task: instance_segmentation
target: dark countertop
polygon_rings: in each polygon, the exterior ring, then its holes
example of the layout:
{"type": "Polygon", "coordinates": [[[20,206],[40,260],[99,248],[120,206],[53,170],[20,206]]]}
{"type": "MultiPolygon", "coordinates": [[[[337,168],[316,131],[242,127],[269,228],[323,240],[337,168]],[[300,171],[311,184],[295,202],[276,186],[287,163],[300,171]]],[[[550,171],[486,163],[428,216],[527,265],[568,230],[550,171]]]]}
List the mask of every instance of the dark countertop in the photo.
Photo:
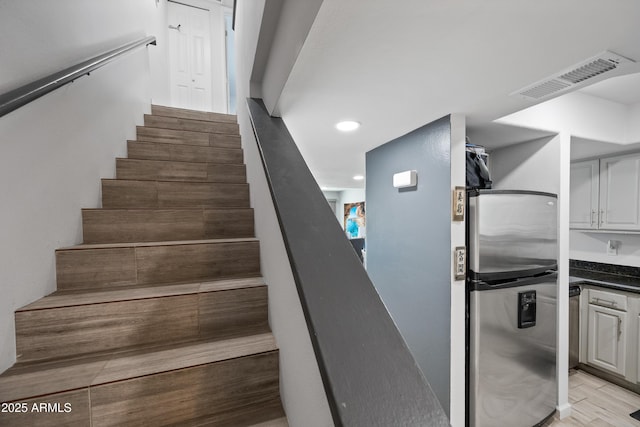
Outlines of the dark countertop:
{"type": "Polygon", "coordinates": [[[570,267],[569,278],[569,284],[583,284],[618,290],[640,294],[640,277],[629,276],[590,270],[573,267],[570,267]]]}

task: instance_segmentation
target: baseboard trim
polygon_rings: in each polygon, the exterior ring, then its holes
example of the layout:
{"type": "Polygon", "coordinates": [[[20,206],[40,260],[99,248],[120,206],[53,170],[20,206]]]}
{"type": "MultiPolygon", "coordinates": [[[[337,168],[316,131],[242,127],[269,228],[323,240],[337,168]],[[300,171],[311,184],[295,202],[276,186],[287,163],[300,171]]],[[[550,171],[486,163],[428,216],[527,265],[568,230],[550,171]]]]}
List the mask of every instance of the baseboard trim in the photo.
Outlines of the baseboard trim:
{"type": "Polygon", "coordinates": [[[557,410],[559,419],[563,419],[568,417],[571,416],[572,411],[572,407],[570,403],[565,403],[565,404],[557,406],[556,408],[557,410]]]}

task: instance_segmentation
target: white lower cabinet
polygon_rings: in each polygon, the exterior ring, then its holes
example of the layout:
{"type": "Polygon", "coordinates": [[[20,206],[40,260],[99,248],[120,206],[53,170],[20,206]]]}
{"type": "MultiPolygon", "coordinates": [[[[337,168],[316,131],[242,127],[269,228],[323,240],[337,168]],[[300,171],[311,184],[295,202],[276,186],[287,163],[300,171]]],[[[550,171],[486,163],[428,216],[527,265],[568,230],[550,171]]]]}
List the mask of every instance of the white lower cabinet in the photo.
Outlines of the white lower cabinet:
{"type": "Polygon", "coordinates": [[[611,308],[595,305],[590,303],[588,310],[588,341],[587,362],[593,366],[624,376],[625,374],[627,313],[611,308]]]}

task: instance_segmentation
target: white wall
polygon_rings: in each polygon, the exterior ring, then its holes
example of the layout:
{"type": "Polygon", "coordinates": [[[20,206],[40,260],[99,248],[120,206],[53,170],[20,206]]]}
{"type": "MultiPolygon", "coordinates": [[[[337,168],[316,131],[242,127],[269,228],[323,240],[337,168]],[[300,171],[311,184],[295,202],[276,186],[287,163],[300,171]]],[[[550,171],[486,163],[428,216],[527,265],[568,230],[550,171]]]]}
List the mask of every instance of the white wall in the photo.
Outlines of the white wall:
{"type": "Polygon", "coordinates": [[[569,190],[570,154],[571,138],[567,132],[554,136],[523,143],[491,151],[490,168],[495,189],[512,189],[551,192],[558,195],[558,300],[557,374],[558,378],[558,409],[562,418],[571,414],[571,408],[568,401],[568,271],[569,249],[569,190]]]}
{"type": "Polygon", "coordinates": [[[640,235],[634,234],[608,233],[592,233],[575,230],[570,230],[570,258],[587,261],[611,264],[640,267],[640,235]],[[606,248],[608,240],[614,240],[620,242],[618,249],[618,254],[614,256],[606,254],[606,248]]]}
{"type": "MultiPolygon", "coordinates": [[[[81,208],[100,207],[100,177],[114,177],[115,157],[126,155],[126,139],[134,139],[136,124],[141,124],[144,112],[148,111],[155,83],[158,98],[162,98],[161,77],[152,82],[150,78],[150,65],[162,63],[155,45],[139,50],[0,118],[0,199],[3,207],[0,211],[1,234],[0,269],[0,371],[6,370],[15,360],[14,310],[55,290],[55,248],[81,243],[81,208]]],[[[27,2],[0,2],[0,51],[3,55],[0,70],[0,94],[134,39],[149,35],[162,26],[163,5],[156,6],[155,2],[134,2],[118,0],[108,2],[63,0],[57,1],[31,0],[27,2]]]]}
{"type": "Polygon", "coordinates": [[[153,69],[153,97],[159,101],[166,101],[168,76],[164,62],[166,0],[162,0],[157,6],[154,1],[142,1],[114,0],[106,2],[94,0],[85,1],[69,0],[60,0],[53,2],[46,0],[31,0],[27,1],[0,1],[0,50],[2,54],[2,66],[0,70],[0,94],[100,53],[146,35],[155,35],[158,39],[158,46],[149,49],[150,62],[153,69]]]}
{"type": "Polygon", "coordinates": [[[512,189],[550,192],[557,194],[559,190],[559,175],[561,166],[559,162],[559,149],[557,145],[557,137],[549,137],[510,146],[491,151],[489,164],[494,189],[512,189]]]}
{"type": "Polygon", "coordinates": [[[629,125],[627,137],[627,140],[631,142],[640,142],[640,103],[638,103],[629,107],[629,125]]]}
{"type": "MultiPolygon", "coordinates": [[[[466,310],[465,305],[465,280],[456,280],[454,269],[454,248],[466,245],[465,221],[457,222],[452,221],[451,226],[451,348],[450,375],[450,422],[453,427],[465,426],[465,417],[466,401],[465,388],[466,384],[465,369],[466,362],[465,355],[466,310]]],[[[453,192],[456,186],[464,187],[466,183],[466,159],[465,154],[466,134],[465,117],[457,114],[451,114],[451,184],[450,193],[453,198],[453,192]]],[[[449,205],[453,207],[453,199],[449,205]]]]}
{"type": "Polygon", "coordinates": [[[495,122],[511,125],[557,132],[563,131],[578,137],[602,141],[621,143],[628,143],[637,142],[637,139],[630,139],[629,130],[631,126],[629,108],[622,104],[578,92],[573,92],[528,108],[499,119],[495,122]]]}
{"type": "Polygon", "coordinates": [[[328,427],[333,424],[325,393],[282,237],[247,111],[246,99],[249,95],[249,84],[254,60],[264,1],[239,2],[236,14],[236,36],[238,80],[238,117],[247,167],[247,178],[250,185],[251,205],[255,211],[255,226],[261,249],[261,272],[268,286],[269,300],[269,321],[278,345],[280,354],[280,390],[283,404],[290,426],[328,427]]]}

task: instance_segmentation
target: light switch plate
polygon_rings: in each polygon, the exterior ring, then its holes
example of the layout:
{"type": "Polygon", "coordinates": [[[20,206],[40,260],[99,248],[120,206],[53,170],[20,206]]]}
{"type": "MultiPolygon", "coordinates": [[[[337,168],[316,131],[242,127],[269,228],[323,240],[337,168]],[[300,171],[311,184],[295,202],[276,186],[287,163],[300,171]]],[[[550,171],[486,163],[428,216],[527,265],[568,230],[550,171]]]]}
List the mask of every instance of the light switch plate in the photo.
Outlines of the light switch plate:
{"type": "Polygon", "coordinates": [[[618,241],[610,240],[607,243],[607,247],[606,251],[607,255],[613,256],[617,255],[618,251],[618,241]]]}

